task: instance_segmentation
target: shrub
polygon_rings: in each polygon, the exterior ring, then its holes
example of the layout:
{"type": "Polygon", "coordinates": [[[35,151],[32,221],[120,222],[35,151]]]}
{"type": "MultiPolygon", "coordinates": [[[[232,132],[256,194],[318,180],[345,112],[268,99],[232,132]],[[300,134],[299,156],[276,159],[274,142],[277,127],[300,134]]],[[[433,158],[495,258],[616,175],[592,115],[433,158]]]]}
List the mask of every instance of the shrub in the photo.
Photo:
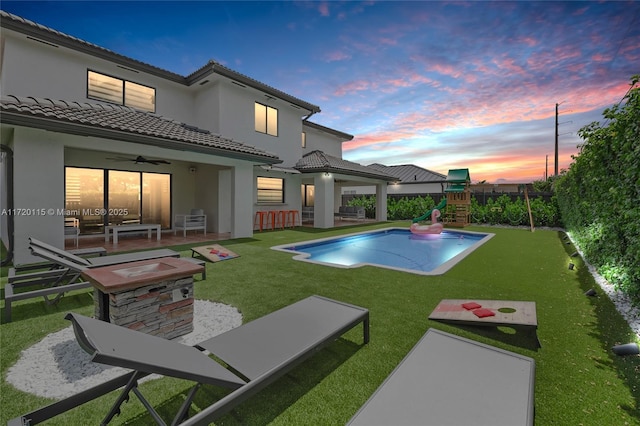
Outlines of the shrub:
{"type": "Polygon", "coordinates": [[[604,110],[605,125],[595,122],[580,129],[579,134],[584,141],[570,168],[557,179],[555,187],[559,207],[567,229],[571,231],[586,257],[615,287],[629,296],[635,305],[640,305],[640,211],[640,141],[640,74],[631,78],[631,87],[621,103],[604,110]]]}

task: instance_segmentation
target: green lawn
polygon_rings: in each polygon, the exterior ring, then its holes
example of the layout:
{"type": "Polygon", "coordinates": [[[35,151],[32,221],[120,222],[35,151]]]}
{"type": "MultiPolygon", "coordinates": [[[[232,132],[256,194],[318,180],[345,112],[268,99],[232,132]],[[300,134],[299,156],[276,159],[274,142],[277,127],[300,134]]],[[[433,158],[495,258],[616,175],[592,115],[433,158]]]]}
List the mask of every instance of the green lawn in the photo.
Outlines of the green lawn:
{"type": "MultiPolygon", "coordinates": [[[[247,322],[314,293],[369,308],[371,321],[371,342],[362,347],[362,328],[358,327],[220,420],[217,424],[234,425],[341,425],[346,423],[427,330],[432,327],[534,358],[536,362],[535,425],[640,425],[640,357],[617,357],[610,352],[611,345],[634,341],[634,334],[606,296],[586,297],[583,293],[596,284],[581,261],[568,256],[576,250],[565,242],[563,233],[554,231],[471,227],[467,230],[495,232],[496,236],[442,276],[423,276],[377,268],[340,269],[293,261],[290,254],[270,250],[270,246],[389,226],[408,226],[404,223],[386,223],[328,230],[301,229],[258,233],[251,239],[225,241],[221,243],[241,256],[237,259],[207,265],[207,280],[196,282],[196,297],[230,304],[237,307],[247,322]],[[443,298],[499,299],[535,301],[537,305],[538,333],[542,348],[537,348],[531,336],[508,328],[499,329],[449,325],[427,320],[429,314],[443,298]],[[575,271],[567,268],[570,258],[577,265],[575,271]]],[[[63,314],[71,310],[91,316],[93,307],[89,291],[65,297],[58,306],[48,307],[39,299],[15,305],[12,323],[1,325],[2,370],[0,423],[51,402],[16,390],[5,382],[6,370],[18,359],[20,352],[52,332],[68,326],[63,314]]],[[[190,386],[189,382],[166,378],[142,384],[142,389],[167,420],[179,406],[190,386]]],[[[50,424],[98,424],[116,395],[111,394],[52,420],[50,424]]],[[[153,422],[134,396],[112,424],[148,425],[153,422]]],[[[203,387],[195,401],[196,409],[202,409],[225,392],[212,387],[203,387]]],[[[190,255],[186,245],[176,249],[190,255]]]]}

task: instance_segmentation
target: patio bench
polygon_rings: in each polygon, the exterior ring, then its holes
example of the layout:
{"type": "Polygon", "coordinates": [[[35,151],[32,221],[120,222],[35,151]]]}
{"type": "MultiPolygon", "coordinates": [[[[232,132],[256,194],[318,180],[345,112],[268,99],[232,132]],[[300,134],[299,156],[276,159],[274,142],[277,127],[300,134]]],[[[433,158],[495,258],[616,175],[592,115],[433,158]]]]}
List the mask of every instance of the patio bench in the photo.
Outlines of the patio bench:
{"type": "Polygon", "coordinates": [[[114,245],[118,244],[118,233],[123,232],[131,232],[148,231],[148,238],[151,239],[152,230],[155,230],[157,234],[157,240],[160,241],[161,237],[161,224],[126,224],[124,225],[113,225],[105,227],[105,242],[109,242],[109,236],[111,232],[113,235],[113,243],[114,245]]]}
{"type": "Polygon", "coordinates": [[[365,208],[360,206],[340,206],[338,213],[334,215],[343,219],[346,218],[353,218],[359,220],[365,220],[365,208]]]}

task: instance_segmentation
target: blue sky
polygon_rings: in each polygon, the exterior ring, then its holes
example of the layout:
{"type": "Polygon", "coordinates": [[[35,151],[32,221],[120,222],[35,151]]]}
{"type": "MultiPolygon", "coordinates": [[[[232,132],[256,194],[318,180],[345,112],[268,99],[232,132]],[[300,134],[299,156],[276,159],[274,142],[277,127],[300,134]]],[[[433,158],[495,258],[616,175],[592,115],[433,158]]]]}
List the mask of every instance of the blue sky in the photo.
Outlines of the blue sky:
{"type": "Polygon", "coordinates": [[[2,9],[133,58],[186,76],[212,59],[242,73],[321,107],[322,111],[310,120],[356,136],[343,146],[343,158],[363,164],[413,164],[445,174],[451,168],[470,168],[472,180],[527,182],[544,178],[547,155],[549,175],[554,171],[555,104],[560,103],[559,169],[567,168],[581,141],[577,130],[593,121],[602,121],[602,110],[620,101],[629,88],[630,76],[640,73],[640,2],[430,2],[416,1],[232,2],[218,1],[22,2],[2,1],[2,9]]]}

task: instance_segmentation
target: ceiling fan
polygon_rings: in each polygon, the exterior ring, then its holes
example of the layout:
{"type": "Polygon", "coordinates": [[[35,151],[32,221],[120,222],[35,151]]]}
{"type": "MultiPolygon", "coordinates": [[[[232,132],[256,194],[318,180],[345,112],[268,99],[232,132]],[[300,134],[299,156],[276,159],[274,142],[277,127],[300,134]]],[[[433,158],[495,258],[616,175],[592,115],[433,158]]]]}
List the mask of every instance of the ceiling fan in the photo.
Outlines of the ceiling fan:
{"type": "Polygon", "coordinates": [[[134,164],[146,163],[155,165],[164,164],[172,164],[168,161],[163,159],[148,159],[142,156],[137,156],[136,158],[118,157],[110,158],[106,158],[108,159],[116,161],[130,161],[136,163],[134,164]]]}

